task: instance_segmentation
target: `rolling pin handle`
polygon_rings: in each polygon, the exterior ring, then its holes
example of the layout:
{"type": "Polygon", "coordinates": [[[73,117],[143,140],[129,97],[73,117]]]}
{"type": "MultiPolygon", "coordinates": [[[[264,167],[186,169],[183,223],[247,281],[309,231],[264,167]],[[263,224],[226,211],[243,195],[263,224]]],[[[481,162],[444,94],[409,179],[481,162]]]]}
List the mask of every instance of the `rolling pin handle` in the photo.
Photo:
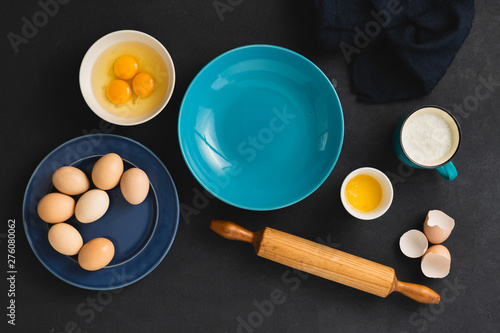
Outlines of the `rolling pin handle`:
{"type": "Polygon", "coordinates": [[[425,286],[411,283],[403,282],[399,281],[396,279],[392,290],[400,293],[418,302],[426,304],[435,304],[439,303],[441,298],[440,295],[431,289],[425,286]]]}
{"type": "Polygon", "coordinates": [[[227,239],[241,241],[253,244],[256,234],[232,222],[223,220],[212,220],[210,226],[213,231],[219,235],[227,239]]]}

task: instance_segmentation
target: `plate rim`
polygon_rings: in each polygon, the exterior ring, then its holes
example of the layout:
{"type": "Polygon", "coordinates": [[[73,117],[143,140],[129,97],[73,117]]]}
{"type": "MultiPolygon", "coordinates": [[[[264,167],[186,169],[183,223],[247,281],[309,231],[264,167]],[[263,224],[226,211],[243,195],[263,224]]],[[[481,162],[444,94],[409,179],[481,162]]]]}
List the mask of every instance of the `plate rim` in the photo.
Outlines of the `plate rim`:
{"type": "MultiPolygon", "coordinates": [[[[172,247],[178,231],[180,216],[180,206],[178,192],[173,179],[170,173],[160,158],[147,147],[136,140],[116,134],[101,133],[99,134],[87,134],[76,137],[64,142],[53,149],[40,161],[32,173],[29,179],[24,192],[22,208],[22,214],[23,226],[26,237],[32,251],[35,255],[40,263],[51,273],[59,279],[73,286],[89,290],[110,290],[122,288],[132,284],[140,280],[150,274],[163,260],[172,247]],[[75,142],[86,138],[90,140],[96,137],[107,138],[113,138],[126,141],[139,147],[149,154],[153,158],[157,160],[166,174],[167,180],[171,185],[173,190],[172,194],[175,200],[174,205],[176,209],[174,220],[174,226],[171,238],[165,249],[153,264],[143,272],[129,281],[114,283],[108,283],[102,286],[90,286],[63,277],[46,263],[44,258],[41,258],[31,237],[28,230],[28,225],[26,220],[27,198],[29,189],[36,174],[45,163],[54,154],[59,150],[75,142]]],[[[117,265],[114,269],[121,267],[123,265],[117,265]]],[[[147,247],[150,241],[144,246],[147,247]]],[[[130,261],[127,261],[123,264],[126,264],[130,261]]]]}
{"type": "Polygon", "coordinates": [[[184,94],[179,110],[179,114],[177,126],[178,139],[179,145],[183,159],[190,172],[202,187],[215,197],[224,202],[238,208],[255,211],[270,211],[288,207],[305,199],[317,190],[326,180],[330,175],[338,161],[343,144],[345,131],[345,126],[343,110],[340,100],[335,88],[332,84],[330,80],[320,68],[310,60],[304,56],[296,52],[284,47],[268,44],[252,44],[231,49],[219,55],[206,64],[195,76],[190,83],[184,94]],[[328,171],[317,184],[300,196],[289,202],[279,205],[269,205],[258,207],[236,203],[228,199],[224,198],[207,186],[194,171],[187,159],[187,153],[182,145],[183,140],[181,136],[181,123],[183,110],[189,93],[198,79],[216,62],[232,53],[247,49],[253,49],[255,48],[261,48],[278,50],[289,53],[308,63],[314,67],[317,71],[329,84],[336,98],[336,104],[338,104],[340,111],[340,115],[341,129],[339,146],[336,152],[336,156],[328,171]]]}

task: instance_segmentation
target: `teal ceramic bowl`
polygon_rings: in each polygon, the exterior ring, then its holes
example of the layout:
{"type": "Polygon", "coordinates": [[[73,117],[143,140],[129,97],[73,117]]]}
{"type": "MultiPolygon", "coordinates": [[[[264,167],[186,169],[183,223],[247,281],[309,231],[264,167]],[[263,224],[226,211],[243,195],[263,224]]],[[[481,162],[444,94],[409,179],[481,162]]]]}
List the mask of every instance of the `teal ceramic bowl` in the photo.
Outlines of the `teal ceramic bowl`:
{"type": "Polygon", "coordinates": [[[217,198],[234,206],[251,210],[270,210],[285,207],[300,201],[316,190],[326,179],[333,169],[339,156],[343,140],[344,124],[340,101],[330,81],[317,66],[303,56],[284,48],[268,45],[252,45],[231,50],[214,59],[201,70],[188,87],[181,106],[178,125],[178,132],[181,151],[189,169],[202,186],[217,198]]]}

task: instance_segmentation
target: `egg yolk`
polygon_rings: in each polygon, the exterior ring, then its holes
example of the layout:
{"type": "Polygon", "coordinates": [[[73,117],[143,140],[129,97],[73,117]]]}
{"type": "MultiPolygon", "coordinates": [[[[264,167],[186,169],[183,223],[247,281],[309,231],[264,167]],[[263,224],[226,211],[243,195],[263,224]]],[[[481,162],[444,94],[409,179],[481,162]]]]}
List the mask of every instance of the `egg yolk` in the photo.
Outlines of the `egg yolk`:
{"type": "Polygon", "coordinates": [[[382,189],[377,180],[370,176],[366,175],[359,175],[352,178],[347,184],[345,190],[345,197],[350,206],[355,210],[363,213],[372,211],[379,205],[382,199],[382,189]]]}
{"type": "Polygon", "coordinates": [[[153,78],[149,73],[145,72],[141,72],[134,77],[132,84],[133,91],[141,98],[145,98],[151,95],[155,87],[155,82],[153,78]]]}
{"type": "Polygon", "coordinates": [[[122,80],[117,79],[112,81],[108,86],[106,90],[107,97],[112,103],[117,104],[121,104],[125,103],[130,99],[132,95],[132,91],[130,85],[126,82],[122,80]]]}
{"type": "Polygon", "coordinates": [[[115,75],[119,78],[125,80],[131,79],[138,73],[139,67],[137,60],[131,56],[125,55],[119,57],[115,62],[113,67],[115,75]]]}

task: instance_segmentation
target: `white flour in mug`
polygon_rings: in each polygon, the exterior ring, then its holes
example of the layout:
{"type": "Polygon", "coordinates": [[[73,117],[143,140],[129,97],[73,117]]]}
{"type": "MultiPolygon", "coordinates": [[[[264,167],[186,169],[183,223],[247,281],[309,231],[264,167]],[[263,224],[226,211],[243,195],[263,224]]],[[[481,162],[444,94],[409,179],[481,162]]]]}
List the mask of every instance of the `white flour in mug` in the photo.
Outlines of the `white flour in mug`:
{"type": "Polygon", "coordinates": [[[404,126],[402,141],[403,146],[408,156],[418,163],[426,165],[432,165],[432,162],[439,162],[450,150],[452,146],[452,130],[446,121],[439,116],[433,113],[422,113],[408,120],[404,126]]]}

